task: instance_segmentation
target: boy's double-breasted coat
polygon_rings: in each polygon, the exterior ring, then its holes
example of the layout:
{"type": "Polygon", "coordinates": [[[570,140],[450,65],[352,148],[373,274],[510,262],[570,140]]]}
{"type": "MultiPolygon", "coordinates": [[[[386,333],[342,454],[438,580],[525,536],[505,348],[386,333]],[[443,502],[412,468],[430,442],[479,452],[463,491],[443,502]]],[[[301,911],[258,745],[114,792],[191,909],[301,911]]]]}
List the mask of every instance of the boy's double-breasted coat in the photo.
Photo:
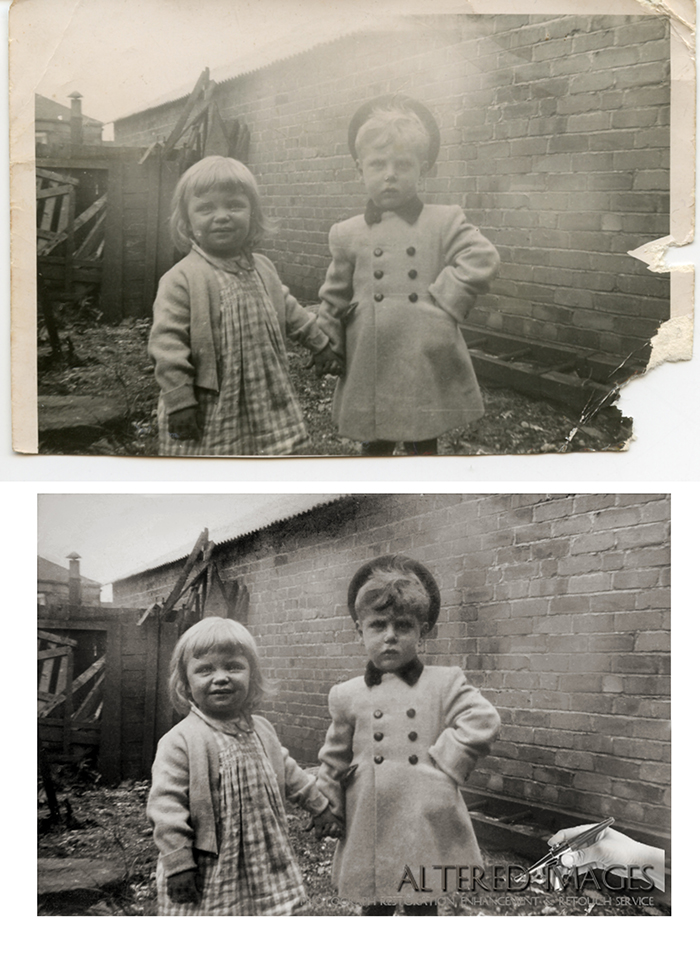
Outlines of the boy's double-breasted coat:
{"type": "MultiPolygon", "coordinates": [[[[435,901],[441,890],[441,875],[431,867],[481,865],[481,857],[469,815],[460,790],[478,758],[487,753],[501,723],[495,709],[456,667],[425,667],[413,687],[393,673],[384,674],[379,685],[368,686],[362,676],[333,687],[328,698],[332,720],[320,757],[319,788],[329,798],[333,812],[346,820],[346,836],[338,843],[332,876],[341,896],[361,904],[435,901]],[[407,865],[417,880],[421,865],[431,874],[433,893],[416,893],[409,882],[400,888],[407,865]]],[[[448,893],[455,890],[454,872],[447,883],[448,893]]]]}
{"type": "Polygon", "coordinates": [[[332,261],[321,291],[320,323],[337,349],[345,352],[346,368],[337,385],[333,410],[334,420],[343,435],[358,440],[426,440],[482,417],[484,407],[468,351],[460,329],[478,295],[486,292],[500,260],[494,246],[465,217],[459,206],[423,205],[416,199],[419,213],[413,222],[392,211],[383,212],[380,221],[370,224],[362,214],[332,226],[329,238],[332,261]]]}

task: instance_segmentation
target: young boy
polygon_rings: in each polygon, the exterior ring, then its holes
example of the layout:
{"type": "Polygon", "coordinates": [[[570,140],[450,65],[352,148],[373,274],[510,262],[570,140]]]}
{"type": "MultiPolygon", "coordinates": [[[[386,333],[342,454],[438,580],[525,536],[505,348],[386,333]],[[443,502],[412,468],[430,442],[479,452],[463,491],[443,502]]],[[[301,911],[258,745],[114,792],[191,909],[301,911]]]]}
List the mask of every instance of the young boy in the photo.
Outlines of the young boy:
{"type": "Polygon", "coordinates": [[[391,95],[365,103],[354,116],[349,126],[349,147],[369,196],[365,213],[332,226],[329,238],[332,261],[320,292],[319,319],[337,355],[345,358],[345,369],[337,384],[332,415],[342,435],[362,442],[363,455],[392,455],[396,441],[403,441],[408,454],[437,454],[437,436],[453,428],[469,424],[483,415],[483,404],[468,351],[460,329],[478,295],[486,292],[500,262],[495,248],[465,217],[459,206],[424,205],[417,194],[421,178],[436,161],[440,142],[439,129],[430,111],[416,100],[391,95]]]}
{"type": "Polygon", "coordinates": [[[440,608],[440,593],[434,578],[422,564],[402,556],[388,555],[369,562],[356,573],[349,586],[348,607],[369,658],[365,675],[333,687],[328,698],[332,722],[320,753],[319,787],[330,801],[332,814],[345,823],[345,835],[339,842],[334,860],[333,880],[341,896],[361,904],[363,915],[392,915],[398,902],[404,902],[406,915],[437,915],[437,896],[456,890],[446,876],[458,866],[481,865],[482,861],[466,805],[459,790],[480,756],[486,755],[501,723],[495,709],[465,678],[459,667],[425,667],[416,656],[424,638],[433,630],[440,608]],[[431,893],[418,892],[421,869],[432,876],[431,893]],[[445,866],[445,886],[433,866],[445,866]]]}

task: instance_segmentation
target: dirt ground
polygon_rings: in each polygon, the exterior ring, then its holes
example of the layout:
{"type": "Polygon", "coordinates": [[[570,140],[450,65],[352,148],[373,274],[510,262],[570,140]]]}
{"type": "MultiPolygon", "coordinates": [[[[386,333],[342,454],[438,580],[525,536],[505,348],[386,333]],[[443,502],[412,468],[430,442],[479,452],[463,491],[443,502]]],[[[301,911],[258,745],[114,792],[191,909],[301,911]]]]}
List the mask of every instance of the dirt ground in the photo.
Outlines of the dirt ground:
{"type": "MultiPolygon", "coordinates": [[[[155,416],[158,393],[147,349],[150,319],[130,320],[116,326],[105,325],[98,310],[85,303],[69,311],[65,305],[59,316],[63,355],[60,360],[53,356],[43,330],[38,341],[39,391],[41,395],[111,396],[124,405],[123,421],[86,438],[68,433],[40,433],[40,453],[135,456],[157,456],[157,430],[155,416]]],[[[581,451],[618,450],[631,435],[631,424],[614,406],[582,419],[575,412],[548,401],[531,398],[508,389],[482,387],[486,412],[483,418],[467,428],[457,429],[439,438],[440,455],[488,455],[566,453],[581,451]]],[[[309,456],[358,456],[360,444],[340,437],[331,420],[331,406],[335,380],[329,377],[319,380],[308,367],[309,355],[305,350],[290,346],[290,372],[305,415],[310,438],[309,456]]]]}
{"type": "MultiPolygon", "coordinates": [[[[156,914],[155,869],[157,855],[145,813],[149,785],[146,781],[126,782],[114,789],[101,785],[87,772],[84,779],[60,777],[58,786],[63,818],[69,814],[69,823],[46,829],[47,811],[43,790],[39,789],[39,858],[82,858],[115,860],[123,870],[123,880],[115,886],[98,891],[56,894],[40,899],[38,916],[152,916],[156,914]]],[[[493,893],[478,889],[455,898],[454,904],[439,906],[440,916],[655,916],[671,914],[657,901],[647,906],[636,906],[619,895],[587,887],[577,893],[570,885],[562,893],[552,893],[532,884],[525,891],[493,893]]],[[[329,880],[335,842],[328,838],[320,842],[308,831],[309,815],[288,804],[290,837],[302,871],[310,903],[299,913],[304,916],[357,916],[360,912],[357,905],[338,898],[329,880]]],[[[486,848],[484,854],[486,871],[493,865],[528,865],[522,857],[504,852],[493,853],[486,848]]]]}

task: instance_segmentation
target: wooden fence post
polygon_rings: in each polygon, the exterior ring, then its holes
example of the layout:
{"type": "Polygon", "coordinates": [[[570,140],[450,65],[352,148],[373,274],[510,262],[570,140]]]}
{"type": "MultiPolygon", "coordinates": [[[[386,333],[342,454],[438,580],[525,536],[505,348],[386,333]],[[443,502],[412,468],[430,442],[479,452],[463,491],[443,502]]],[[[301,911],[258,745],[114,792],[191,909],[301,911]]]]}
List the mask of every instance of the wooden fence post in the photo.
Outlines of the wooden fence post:
{"type": "Polygon", "coordinates": [[[121,691],[122,673],[122,625],[110,625],[107,634],[105,660],[105,673],[103,695],[103,704],[100,723],[101,729],[98,763],[99,771],[107,784],[116,784],[121,781],[122,741],[122,695],[121,691]]]}

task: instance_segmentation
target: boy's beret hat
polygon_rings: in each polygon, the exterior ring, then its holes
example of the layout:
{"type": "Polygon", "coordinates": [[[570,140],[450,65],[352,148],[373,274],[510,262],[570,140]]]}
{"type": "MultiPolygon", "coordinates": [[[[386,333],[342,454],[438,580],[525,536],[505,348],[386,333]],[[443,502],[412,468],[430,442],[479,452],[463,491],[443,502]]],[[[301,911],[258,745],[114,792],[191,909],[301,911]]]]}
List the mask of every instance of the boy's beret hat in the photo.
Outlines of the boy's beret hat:
{"type": "Polygon", "coordinates": [[[402,94],[387,94],[372,99],[364,103],[355,113],[350,122],[348,133],[348,143],[350,152],[354,160],[357,160],[356,139],[361,126],[369,119],[373,111],[378,108],[382,109],[401,108],[413,111],[424,125],[430,138],[427,157],[428,169],[434,165],[440,149],[440,134],[438,125],[432,113],[425,105],[418,101],[402,94]]]}
{"type": "Polygon", "coordinates": [[[353,621],[357,621],[357,614],[355,605],[359,591],[377,570],[386,571],[395,571],[415,575],[424,586],[430,601],[427,620],[431,631],[435,625],[440,611],[441,601],[439,588],[435,579],[428,569],[421,563],[406,556],[394,554],[388,554],[376,558],[366,563],[357,570],[349,585],[348,592],[348,608],[353,621]]]}

